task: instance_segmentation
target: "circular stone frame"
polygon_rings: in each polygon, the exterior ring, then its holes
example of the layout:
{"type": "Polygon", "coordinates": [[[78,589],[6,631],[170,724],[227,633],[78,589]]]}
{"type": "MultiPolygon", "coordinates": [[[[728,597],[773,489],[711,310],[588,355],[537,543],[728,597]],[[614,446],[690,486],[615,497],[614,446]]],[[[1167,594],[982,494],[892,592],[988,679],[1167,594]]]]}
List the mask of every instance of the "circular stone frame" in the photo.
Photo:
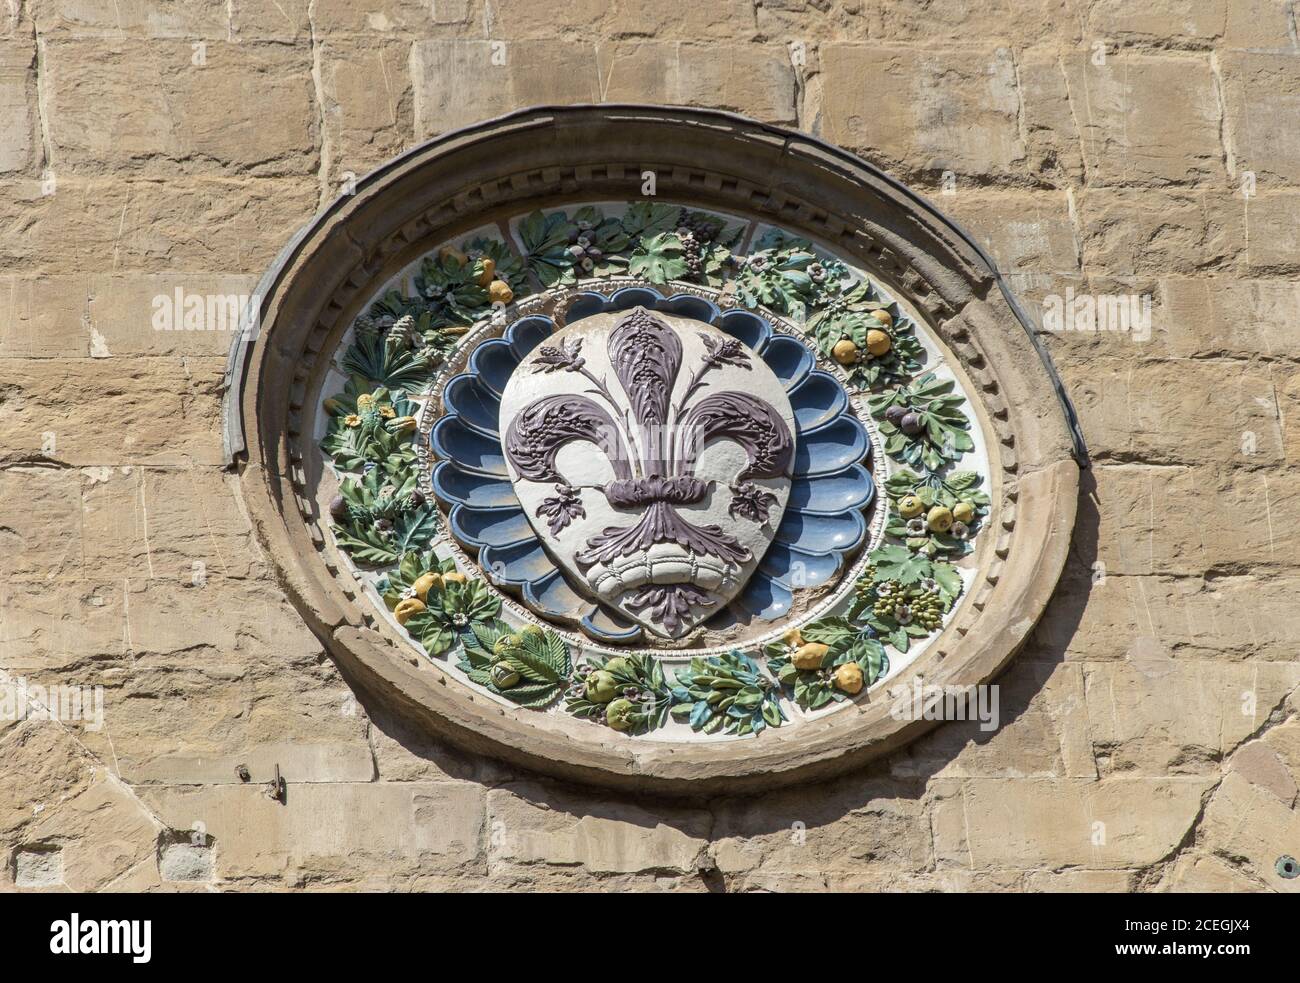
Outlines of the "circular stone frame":
{"type": "Polygon", "coordinates": [[[566,780],[682,797],[752,792],[838,774],[911,741],[936,722],[892,717],[888,698],[860,703],[789,732],[771,731],[758,740],[671,745],[645,743],[603,730],[600,742],[576,743],[553,716],[519,716],[457,684],[449,674],[375,628],[373,615],[331,556],[313,495],[310,461],[314,400],[331,353],[374,289],[432,246],[499,216],[582,201],[635,199],[650,171],[660,199],[757,218],[819,242],[867,269],[912,303],[968,376],[971,407],[989,440],[991,508],[976,554],[976,576],[944,629],[909,672],[927,684],[967,686],[990,682],[1014,656],[1043,612],[1066,561],[1075,516],[1081,449],[1069,406],[996,271],[978,247],[916,196],[864,161],[808,136],[721,112],[646,106],[602,105],[531,108],[434,139],[373,172],[296,236],[258,286],[259,305],[232,355],[227,381],[226,440],[251,520],[291,600],[355,687],[391,713],[464,749],[566,780]]]}

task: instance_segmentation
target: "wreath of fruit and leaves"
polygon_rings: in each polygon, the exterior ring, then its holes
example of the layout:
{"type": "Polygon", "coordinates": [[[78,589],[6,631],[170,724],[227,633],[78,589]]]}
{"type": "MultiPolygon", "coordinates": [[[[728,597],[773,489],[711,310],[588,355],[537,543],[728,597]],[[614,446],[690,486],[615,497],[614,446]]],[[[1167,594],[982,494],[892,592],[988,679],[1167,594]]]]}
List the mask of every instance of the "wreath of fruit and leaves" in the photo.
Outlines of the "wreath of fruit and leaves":
{"type": "Polygon", "coordinates": [[[930,372],[897,389],[870,397],[868,402],[871,413],[877,419],[887,455],[914,467],[934,472],[958,460],[965,452],[975,449],[970,432],[970,420],[960,407],[966,398],[954,391],[956,382],[939,378],[930,372]]]}
{"type": "Polygon", "coordinates": [[[437,511],[416,488],[415,473],[406,474],[400,482],[388,476],[379,467],[372,467],[360,478],[349,476],[341,482],[338,495],[331,503],[332,529],[337,546],[347,551],[358,564],[371,567],[382,567],[397,563],[404,553],[427,547],[438,531],[437,511]]]}
{"type": "Polygon", "coordinates": [[[888,672],[889,660],[884,648],[871,630],[855,624],[849,618],[831,617],[817,620],[787,633],[781,641],[764,647],[768,668],[802,709],[816,710],[832,702],[843,702],[867,688],[888,672]]]}
{"type": "Polygon", "coordinates": [[[942,626],[942,620],[964,589],[957,566],[890,542],[872,552],[866,571],[856,584],[853,599],[844,616],[851,621],[867,627],[879,638],[900,652],[906,652],[913,641],[930,636],[942,626]]]}
{"type": "Polygon", "coordinates": [[[417,405],[399,395],[395,397],[384,387],[369,392],[357,377],[352,377],[344,391],[324,400],[324,407],[330,418],[328,430],[320,445],[341,470],[360,471],[368,462],[377,465],[391,478],[413,469],[418,456],[410,438],[416,427],[417,405]]]}
{"type": "Polygon", "coordinates": [[[677,279],[721,286],[732,246],[738,240],[743,228],[702,212],[654,202],[637,202],[628,206],[621,218],[605,216],[601,209],[587,205],[571,216],[561,210],[547,215],[537,211],[526,217],[517,228],[523,246],[525,266],[544,288],[576,282],[579,278],[611,276],[626,273],[661,285],[677,279]]]}
{"type": "Polygon", "coordinates": [[[813,335],[820,352],[837,362],[848,372],[850,383],[863,390],[871,390],[881,385],[903,382],[921,370],[926,354],[910,319],[901,314],[896,305],[878,300],[874,286],[865,281],[855,285],[810,315],[805,328],[813,335]]]}
{"type": "Polygon", "coordinates": [[[571,668],[568,647],[556,633],[531,625],[515,630],[501,620],[473,621],[461,635],[462,657],[456,666],[473,682],[523,707],[535,709],[550,705],[567,689],[571,668]]]}
{"type": "Polygon", "coordinates": [[[919,476],[906,468],[888,477],[885,486],[891,507],[885,532],[904,541],[910,549],[934,556],[941,554],[957,557],[967,554],[973,547],[973,539],[987,515],[990,502],[989,496],[978,488],[984,479],[976,471],[965,470],[919,476]]]}
{"type": "Polygon", "coordinates": [[[779,728],[786,718],[779,699],[779,687],[763,670],[756,660],[742,652],[735,650],[722,656],[692,658],[688,668],[676,671],[672,694],[674,702],[671,712],[674,719],[687,723],[694,731],[709,734],[719,732],[739,736],[760,733],[769,726],[779,728]]]}
{"type": "Polygon", "coordinates": [[[632,734],[642,734],[662,727],[668,720],[673,698],[659,660],[650,655],[630,655],[606,658],[590,656],[570,680],[565,709],[576,716],[606,724],[615,730],[632,734]]]}

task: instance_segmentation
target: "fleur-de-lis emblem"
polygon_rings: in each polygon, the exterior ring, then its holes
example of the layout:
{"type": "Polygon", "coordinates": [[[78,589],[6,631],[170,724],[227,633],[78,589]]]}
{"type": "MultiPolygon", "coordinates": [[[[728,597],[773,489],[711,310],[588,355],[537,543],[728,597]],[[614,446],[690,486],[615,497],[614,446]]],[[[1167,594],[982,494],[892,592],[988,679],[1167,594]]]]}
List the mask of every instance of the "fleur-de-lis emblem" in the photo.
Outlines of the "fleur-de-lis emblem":
{"type": "Polygon", "coordinates": [[[795,454],[787,402],[782,413],[763,392],[784,402],[784,394],[767,368],[739,341],[701,323],[695,333],[699,343],[688,366],[678,330],[654,313],[640,306],[618,316],[607,336],[605,355],[614,377],[613,383],[582,354],[589,335],[575,334],[540,348],[521,369],[535,376],[571,373],[582,379],[582,391],[547,392],[527,401],[515,412],[503,436],[503,449],[519,480],[549,484],[554,492],[533,507],[532,516],[546,523],[553,540],[583,525],[594,510],[610,520],[567,545],[591,592],[665,635],[678,636],[699,620],[694,614],[718,607],[742,584],[741,568],[756,563],[755,544],[765,548],[783,499],[759,482],[788,479],[795,454]],[[595,445],[607,461],[607,480],[585,484],[564,474],[557,458],[568,445],[580,441],[595,445]],[[723,440],[741,448],[745,460],[733,474],[700,475],[697,468],[707,447],[723,440]],[[736,369],[753,375],[755,390],[734,388],[736,369]],[[698,519],[720,517],[714,498],[728,498],[723,523],[698,519]],[[731,386],[715,379],[730,371],[731,386]]]}

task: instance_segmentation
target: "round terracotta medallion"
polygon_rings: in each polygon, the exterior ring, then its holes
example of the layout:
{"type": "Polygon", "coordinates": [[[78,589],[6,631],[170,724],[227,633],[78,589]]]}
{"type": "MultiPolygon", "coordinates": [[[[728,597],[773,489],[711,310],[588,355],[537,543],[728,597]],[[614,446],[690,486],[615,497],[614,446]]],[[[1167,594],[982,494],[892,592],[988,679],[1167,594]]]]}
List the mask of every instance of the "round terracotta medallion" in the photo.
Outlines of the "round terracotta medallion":
{"type": "Polygon", "coordinates": [[[967,688],[989,682],[1016,650],[1043,609],[1065,559],[1078,481],[1070,412],[1012,300],[982,255],[933,211],[860,161],[808,138],[721,114],[633,106],[532,110],[432,141],[368,177],[296,240],[264,282],[261,330],[234,359],[230,438],[251,512],[293,598],[363,696],[463,746],[563,777],[683,795],[741,791],[828,774],[895,746],[932,725],[899,696],[919,685],[967,688]]]}

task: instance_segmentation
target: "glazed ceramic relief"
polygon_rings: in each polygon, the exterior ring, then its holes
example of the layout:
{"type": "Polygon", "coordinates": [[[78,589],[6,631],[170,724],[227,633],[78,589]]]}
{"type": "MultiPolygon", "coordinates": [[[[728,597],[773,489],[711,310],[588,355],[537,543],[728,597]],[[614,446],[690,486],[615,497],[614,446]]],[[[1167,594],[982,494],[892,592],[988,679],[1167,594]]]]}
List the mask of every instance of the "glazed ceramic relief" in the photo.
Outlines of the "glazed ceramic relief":
{"type": "Polygon", "coordinates": [[[375,607],[416,649],[495,701],[545,714],[563,714],[649,740],[751,739],[867,699],[935,637],[967,588],[967,561],[989,507],[987,456],[959,376],[914,310],[868,271],[780,228],[660,200],[535,210],[439,245],[412,263],[371,299],[345,336],[322,394],[320,449],[329,457],[338,488],[327,503],[331,536],[375,607]]]}

